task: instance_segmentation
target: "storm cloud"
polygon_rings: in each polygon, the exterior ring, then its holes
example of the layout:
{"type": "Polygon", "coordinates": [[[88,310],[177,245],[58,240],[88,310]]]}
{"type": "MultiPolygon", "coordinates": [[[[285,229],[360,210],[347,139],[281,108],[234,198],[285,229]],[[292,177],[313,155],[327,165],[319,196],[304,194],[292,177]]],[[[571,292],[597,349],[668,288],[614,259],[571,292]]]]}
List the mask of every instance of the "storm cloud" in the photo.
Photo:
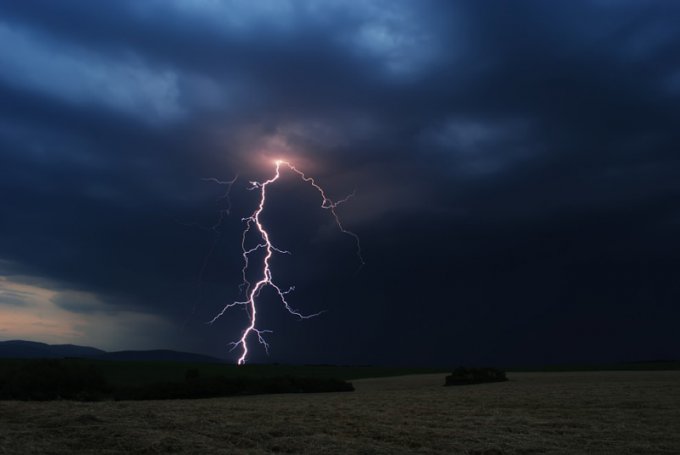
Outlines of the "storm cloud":
{"type": "Polygon", "coordinates": [[[204,325],[223,305],[238,297],[241,220],[256,202],[246,183],[272,173],[268,158],[287,156],[317,178],[336,199],[356,190],[356,196],[339,210],[346,225],[361,236],[366,264],[358,273],[352,241],[336,231],[311,190],[285,177],[266,215],[279,244],[295,253],[279,259],[281,282],[296,285],[295,306],[311,311],[328,310],[322,316],[300,323],[279,310],[272,296],[263,294],[263,325],[274,330],[271,356],[255,351],[254,361],[414,364],[504,363],[513,364],[633,360],[677,357],[680,344],[673,325],[680,315],[680,208],[680,64],[680,5],[665,1],[502,2],[498,1],[109,1],[2,1],[0,17],[0,305],[17,313],[23,292],[41,293],[64,321],[69,316],[109,327],[100,338],[93,328],[70,331],[71,342],[108,348],[131,347],[110,327],[126,327],[145,332],[137,347],[175,347],[228,357],[228,343],[237,337],[245,316],[239,310],[213,325],[204,325]],[[225,206],[224,188],[201,179],[235,177],[230,214],[212,230],[225,206]]]}

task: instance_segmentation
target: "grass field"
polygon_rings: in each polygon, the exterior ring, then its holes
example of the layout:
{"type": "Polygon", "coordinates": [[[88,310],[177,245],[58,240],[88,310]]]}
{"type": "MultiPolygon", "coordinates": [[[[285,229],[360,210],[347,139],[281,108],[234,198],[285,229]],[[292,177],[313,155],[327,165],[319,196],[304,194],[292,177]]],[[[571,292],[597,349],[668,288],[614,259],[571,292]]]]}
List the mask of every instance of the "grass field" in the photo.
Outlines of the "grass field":
{"type": "Polygon", "coordinates": [[[84,453],[195,453],[199,454],[330,453],[396,454],[419,453],[516,454],[545,453],[680,454],[680,371],[621,372],[509,373],[510,382],[472,386],[443,387],[444,374],[422,375],[355,380],[356,392],[346,393],[269,395],[227,398],[154,402],[0,402],[0,453],[44,453],[61,454],[84,453]]]}

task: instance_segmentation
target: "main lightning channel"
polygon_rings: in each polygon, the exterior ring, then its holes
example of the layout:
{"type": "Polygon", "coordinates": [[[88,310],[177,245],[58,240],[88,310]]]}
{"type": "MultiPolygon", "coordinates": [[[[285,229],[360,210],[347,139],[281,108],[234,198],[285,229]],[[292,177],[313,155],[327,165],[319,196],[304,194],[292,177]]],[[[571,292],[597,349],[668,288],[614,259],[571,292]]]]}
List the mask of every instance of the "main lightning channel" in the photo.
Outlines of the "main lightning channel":
{"type": "Polygon", "coordinates": [[[230,309],[239,306],[244,306],[249,317],[249,323],[238,340],[230,343],[232,350],[241,347],[241,354],[237,362],[239,366],[244,364],[249,353],[248,338],[254,335],[269,353],[269,346],[263,335],[272,331],[257,328],[257,311],[256,300],[263,288],[268,286],[274,289],[287,311],[291,314],[301,319],[307,319],[320,315],[323,311],[312,314],[304,314],[291,307],[286,296],[296,288],[281,289],[273,280],[270,261],[274,253],[289,254],[291,252],[280,249],[273,245],[269,233],[265,228],[260,217],[265,208],[268,187],[280,178],[282,165],[297,174],[304,182],[308,183],[318,191],[322,198],[321,208],[325,209],[330,211],[336,224],[341,232],[353,238],[356,245],[357,254],[361,267],[365,264],[362,254],[360,240],[357,234],[345,228],[335,210],[338,206],[353,197],[354,192],[339,201],[334,201],[327,196],[324,190],[313,178],[309,177],[289,162],[284,160],[275,160],[275,173],[273,177],[262,182],[251,181],[248,190],[259,190],[260,194],[258,206],[250,216],[242,219],[245,223],[241,242],[243,265],[241,272],[242,278],[240,289],[247,296],[246,300],[233,302],[225,306],[209,323],[214,323],[230,309]],[[251,264],[250,255],[263,248],[265,252],[260,279],[253,284],[247,279],[247,273],[251,264]],[[252,248],[246,248],[246,241],[249,233],[254,231],[259,238],[258,243],[252,248]]]}

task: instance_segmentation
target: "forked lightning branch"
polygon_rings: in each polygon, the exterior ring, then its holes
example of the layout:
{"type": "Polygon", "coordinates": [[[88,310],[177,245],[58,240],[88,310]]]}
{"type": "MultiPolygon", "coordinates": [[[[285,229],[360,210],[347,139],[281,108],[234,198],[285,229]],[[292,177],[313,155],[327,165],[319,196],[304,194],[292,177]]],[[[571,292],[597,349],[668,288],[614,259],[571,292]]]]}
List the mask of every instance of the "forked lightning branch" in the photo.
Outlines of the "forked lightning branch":
{"type": "Polygon", "coordinates": [[[274,160],[275,173],[270,179],[260,182],[251,180],[249,190],[259,191],[259,202],[255,210],[248,217],[241,219],[245,224],[241,241],[243,264],[241,272],[242,280],[240,287],[245,299],[227,304],[210,322],[212,324],[225,314],[229,309],[236,307],[244,307],[248,315],[248,325],[243,331],[239,339],[230,343],[232,350],[238,349],[242,350],[237,362],[240,366],[245,363],[249,352],[249,341],[256,340],[268,351],[269,347],[264,335],[272,331],[259,328],[257,324],[257,301],[262,290],[267,287],[272,288],[287,311],[292,315],[301,319],[306,319],[314,317],[322,313],[304,314],[292,307],[287,298],[295,287],[281,288],[274,279],[271,263],[272,257],[276,254],[290,254],[290,252],[279,248],[273,244],[269,233],[262,221],[261,217],[266,207],[268,190],[281,176],[282,168],[298,175],[302,181],[309,184],[316,189],[321,197],[321,208],[330,211],[334,221],[340,231],[353,238],[356,244],[358,260],[364,265],[359,237],[353,232],[344,227],[336,211],[337,207],[352,197],[353,193],[341,200],[334,201],[327,196],[325,191],[313,178],[306,175],[289,162],[284,160],[274,160]],[[259,251],[263,251],[262,260],[258,267],[258,280],[252,283],[248,278],[248,272],[253,265],[250,256],[259,251]],[[247,247],[251,237],[256,239],[255,246],[247,247]]]}

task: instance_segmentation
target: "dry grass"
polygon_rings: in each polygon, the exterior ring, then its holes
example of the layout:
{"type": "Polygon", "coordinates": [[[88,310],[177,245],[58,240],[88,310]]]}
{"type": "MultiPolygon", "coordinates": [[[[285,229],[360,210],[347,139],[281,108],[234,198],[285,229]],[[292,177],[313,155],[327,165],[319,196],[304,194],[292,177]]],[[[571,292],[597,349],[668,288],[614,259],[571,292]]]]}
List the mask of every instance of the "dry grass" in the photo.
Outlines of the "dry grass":
{"type": "Polygon", "coordinates": [[[510,382],[460,387],[442,387],[445,375],[423,375],[353,381],[358,391],[351,393],[253,396],[249,397],[151,402],[113,402],[91,403],[63,402],[0,402],[0,453],[173,453],[228,454],[297,453],[360,453],[369,454],[436,453],[498,454],[513,453],[657,453],[680,454],[680,371],[642,372],[509,373],[510,382]]]}

